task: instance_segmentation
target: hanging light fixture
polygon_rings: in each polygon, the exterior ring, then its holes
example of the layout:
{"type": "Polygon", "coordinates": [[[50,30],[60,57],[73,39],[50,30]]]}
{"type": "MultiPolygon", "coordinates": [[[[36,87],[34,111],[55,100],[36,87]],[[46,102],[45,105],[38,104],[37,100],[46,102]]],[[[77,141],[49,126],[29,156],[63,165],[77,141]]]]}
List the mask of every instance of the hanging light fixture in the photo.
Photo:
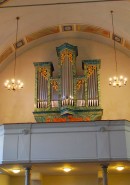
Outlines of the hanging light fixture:
{"type": "Polygon", "coordinates": [[[13,90],[14,91],[22,89],[24,85],[22,81],[21,80],[17,80],[15,77],[16,77],[16,68],[17,54],[17,49],[18,35],[18,28],[19,24],[17,23],[19,23],[19,19],[21,18],[17,17],[16,18],[16,23],[17,21],[16,30],[16,38],[15,49],[15,53],[14,68],[14,76],[11,80],[6,80],[4,84],[5,88],[7,88],[9,90],[13,90]]]}
{"type": "Polygon", "coordinates": [[[125,85],[126,85],[127,81],[127,78],[123,76],[122,75],[118,76],[118,68],[117,63],[116,50],[116,46],[115,39],[114,35],[115,37],[114,26],[113,15],[113,11],[111,11],[112,24],[113,34],[113,41],[114,51],[115,57],[116,71],[116,75],[114,77],[110,77],[109,80],[109,85],[113,85],[111,86],[115,87],[119,86],[117,87],[121,87],[125,85]]]}

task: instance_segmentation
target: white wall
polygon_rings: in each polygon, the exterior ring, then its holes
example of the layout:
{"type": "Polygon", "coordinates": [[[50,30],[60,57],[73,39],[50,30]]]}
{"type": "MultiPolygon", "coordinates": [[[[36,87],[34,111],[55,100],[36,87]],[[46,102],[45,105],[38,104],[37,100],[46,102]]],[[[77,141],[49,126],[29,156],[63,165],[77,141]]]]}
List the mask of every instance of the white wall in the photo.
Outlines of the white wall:
{"type": "MultiPolygon", "coordinates": [[[[55,69],[54,75],[56,75],[57,62],[58,60],[56,53],[56,47],[66,42],[70,43],[70,44],[78,46],[78,51],[79,55],[77,58],[77,69],[81,69],[81,61],[85,59],[101,59],[101,68],[100,72],[101,76],[101,104],[104,111],[102,119],[106,120],[109,119],[125,119],[130,120],[130,114],[129,110],[130,102],[129,94],[130,88],[130,84],[129,80],[126,87],[118,88],[113,88],[108,85],[108,77],[115,75],[115,70],[114,53],[113,48],[107,45],[102,45],[104,44],[85,39],[70,38],[55,40],[50,41],[41,43],[41,44],[31,48],[22,53],[17,59],[16,76],[24,81],[25,85],[23,90],[20,92],[10,92],[3,87],[4,81],[8,78],[12,78],[13,70],[13,65],[14,65],[13,61],[8,61],[1,65],[0,69],[1,73],[0,80],[0,112],[1,110],[0,119],[0,123],[23,122],[33,122],[35,121],[32,113],[34,109],[34,95],[35,83],[34,85],[35,73],[33,63],[34,62],[53,61],[55,69]]],[[[120,52],[117,52],[118,68],[119,72],[123,75],[126,75],[129,79],[130,64],[129,57],[124,54],[120,52]]],[[[79,75],[82,72],[78,72],[79,75]]]]}

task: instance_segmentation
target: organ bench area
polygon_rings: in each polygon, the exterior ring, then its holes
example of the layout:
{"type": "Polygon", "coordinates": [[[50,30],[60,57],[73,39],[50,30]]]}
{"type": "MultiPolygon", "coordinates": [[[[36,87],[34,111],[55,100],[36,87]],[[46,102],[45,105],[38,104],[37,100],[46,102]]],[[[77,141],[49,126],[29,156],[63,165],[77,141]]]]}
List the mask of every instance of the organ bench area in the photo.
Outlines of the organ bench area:
{"type": "Polygon", "coordinates": [[[39,122],[65,122],[86,121],[101,120],[102,115],[103,111],[100,104],[100,82],[99,78],[100,60],[94,59],[96,60],[82,60],[83,76],[78,76],[76,72],[76,58],[78,55],[78,51],[77,47],[67,43],[64,44],[56,48],[58,59],[58,74],[57,78],[53,78],[53,74],[54,68],[52,62],[34,62],[35,70],[35,108],[33,113],[36,121],[39,122]]]}

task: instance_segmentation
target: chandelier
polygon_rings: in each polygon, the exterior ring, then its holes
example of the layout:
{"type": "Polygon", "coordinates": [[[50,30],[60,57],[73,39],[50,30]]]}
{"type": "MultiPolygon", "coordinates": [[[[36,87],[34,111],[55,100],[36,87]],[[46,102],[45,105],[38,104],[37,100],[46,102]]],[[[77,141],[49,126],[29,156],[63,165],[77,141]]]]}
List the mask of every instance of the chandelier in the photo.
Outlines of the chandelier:
{"type": "Polygon", "coordinates": [[[117,87],[121,87],[125,85],[126,85],[127,81],[127,78],[123,76],[122,75],[118,76],[117,64],[116,49],[116,45],[114,35],[115,37],[114,26],[113,15],[113,11],[111,11],[112,24],[113,34],[113,43],[114,49],[115,59],[116,71],[116,75],[114,77],[110,77],[109,80],[109,85],[113,85],[111,86],[115,87],[119,86],[117,87]]]}
{"type": "Polygon", "coordinates": [[[4,84],[5,88],[7,88],[9,90],[13,90],[14,91],[22,89],[24,85],[22,81],[18,79],[18,80],[15,78],[16,74],[16,66],[17,52],[17,47],[18,49],[17,45],[18,39],[17,40],[18,36],[18,28],[19,24],[18,23],[19,23],[19,19],[21,18],[17,17],[16,18],[17,23],[16,27],[16,38],[15,49],[15,53],[14,68],[14,77],[12,79],[8,80],[6,80],[4,84]]]}

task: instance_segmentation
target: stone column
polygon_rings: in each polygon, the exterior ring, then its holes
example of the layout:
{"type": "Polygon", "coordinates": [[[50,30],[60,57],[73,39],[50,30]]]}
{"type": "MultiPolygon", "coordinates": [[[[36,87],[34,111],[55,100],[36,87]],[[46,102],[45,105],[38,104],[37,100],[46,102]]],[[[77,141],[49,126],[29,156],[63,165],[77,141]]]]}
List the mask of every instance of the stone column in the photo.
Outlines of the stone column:
{"type": "Polygon", "coordinates": [[[108,185],[108,179],[107,175],[108,171],[107,172],[108,166],[108,164],[102,164],[104,165],[100,165],[102,166],[103,176],[103,185],[108,185]]]}
{"type": "Polygon", "coordinates": [[[31,180],[30,175],[31,167],[25,167],[25,185],[31,185],[31,180]]]}

